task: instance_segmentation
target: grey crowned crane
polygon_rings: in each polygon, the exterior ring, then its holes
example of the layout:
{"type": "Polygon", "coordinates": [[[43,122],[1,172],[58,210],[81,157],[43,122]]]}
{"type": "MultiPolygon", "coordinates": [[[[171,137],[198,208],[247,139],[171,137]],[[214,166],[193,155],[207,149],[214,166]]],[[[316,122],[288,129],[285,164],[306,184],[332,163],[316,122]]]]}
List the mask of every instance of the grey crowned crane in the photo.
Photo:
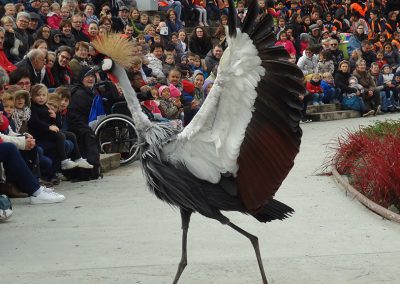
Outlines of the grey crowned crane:
{"type": "Polygon", "coordinates": [[[267,283],[259,248],[258,239],[231,222],[221,211],[238,211],[251,216],[262,222],[267,222],[277,219],[282,220],[290,216],[295,210],[274,199],[274,195],[294,164],[294,160],[299,150],[302,132],[299,126],[302,106],[299,96],[304,90],[302,83],[303,74],[295,65],[288,62],[289,56],[283,47],[274,47],[273,20],[269,14],[256,20],[259,13],[257,0],[250,0],[248,12],[240,30],[236,26],[236,15],[232,0],[230,0],[228,47],[224,52],[219,64],[217,77],[211,90],[201,108],[190,123],[180,133],[176,133],[168,123],[153,124],[142,112],[135,92],[132,88],[123,67],[128,66],[131,58],[130,43],[114,35],[95,40],[94,46],[98,52],[107,56],[114,61],[111,71],[121,85],[139,135],[142,166],[150,191],[163,201],[180,209],[183,231],[181,260],[173,283],[177,283],[187,263],[187,236],[191,213],[196,212],[227,225],[250,240],[254,247],[263,283],[267,283]]]}

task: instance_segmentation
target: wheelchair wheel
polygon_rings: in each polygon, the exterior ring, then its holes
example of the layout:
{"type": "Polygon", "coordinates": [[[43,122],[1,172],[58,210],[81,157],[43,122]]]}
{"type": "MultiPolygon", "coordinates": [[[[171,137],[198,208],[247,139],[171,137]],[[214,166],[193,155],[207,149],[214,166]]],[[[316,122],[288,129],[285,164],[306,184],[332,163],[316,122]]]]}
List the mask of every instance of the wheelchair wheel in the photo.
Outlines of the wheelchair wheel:
{"type": "Polygon", "coordinates": [[[101,153],[120,153],[121,156],[120,161],[121,165],[125,165],[130,163],[135,160],[139,152],[138,141],[138,134],[132,119],[127,116],[119,114],[112,114],[107,116],[99,122],[94,131],[98,142],[99,148],[101,153]]]}

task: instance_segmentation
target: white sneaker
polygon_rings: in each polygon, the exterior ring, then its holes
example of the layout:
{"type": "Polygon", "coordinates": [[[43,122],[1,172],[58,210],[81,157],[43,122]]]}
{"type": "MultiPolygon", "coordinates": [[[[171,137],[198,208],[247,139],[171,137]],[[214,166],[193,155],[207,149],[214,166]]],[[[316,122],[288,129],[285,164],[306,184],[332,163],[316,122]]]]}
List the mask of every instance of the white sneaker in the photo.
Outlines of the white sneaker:
{"type": "Polygon", "coordinates": [[[61,162],[61,169],[64,170],[68,170],[74,168],[78,166],[78,164],[74,162],[70,159],[66,159],[61,162]]]}
{"type": "Polygon", "coordinates": [[[78,166],[80,168],[88,169],[92,169],[93,167],[94,166],[89,163],[88,163],[86,159],[81,158],[79,159],[74,161],[78,166]]]}
{"type": "Polygon", "coordinates": [[[11,217],[11,216],[13,212],[11,209],[0,209],[0,222],[4,221],[11,217]]]}
{"type": "Polygon", "coordinates": [[[44,204],[59,203],[64,201],[65,200],[65,196],[54,192],[49,192],[42,188],[41,186],[41,190],[38,196],[31,196],[30,199],[30,203],[33,204],[44,204]]]}
{"type": "Polygon", "coordinates": [[[42,190],[46,191],[47,192],[54,192],[54,188],[52,187],[50,187],[42,186],[42,190]]]}

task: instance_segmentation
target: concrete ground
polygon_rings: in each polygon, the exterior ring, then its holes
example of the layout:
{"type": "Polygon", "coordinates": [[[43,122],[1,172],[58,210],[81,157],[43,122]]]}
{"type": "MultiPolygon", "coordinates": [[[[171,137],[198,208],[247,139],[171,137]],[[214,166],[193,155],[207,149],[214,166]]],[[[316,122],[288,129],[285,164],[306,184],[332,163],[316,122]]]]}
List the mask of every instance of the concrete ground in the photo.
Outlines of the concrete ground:
{"type": "MultiPolygon", "coordinates": [[[[139,165],[136,161],[132,166],[120,168],[108,174],[101,180],[84,183],[63,183],[56,189],[67,196],[66,203],[50,205],[29,205],[27,199],[14,200],[14,216],[6,223],[0,224],[0,283],[172,283],[180,257],[181,237],[179,212],[156,199],[146,188],[139,165]]],[[[400,113],[383,116],[317,123],[302,124],[304,134],[300,151],[294,168],[278,192],[277,198],[297,210],[293,217],[282,222],[276,221],[269,224],[262,224],[247,216],[236,213],[227,213],[233,222],[259,237],[262,255],[269,283],[399,283],[400,239],[400,225],[383,219],[350,198],[335,184],[331,177],[318,175],[334,138],[344,133],[345,128],[355,129],[376,119],[400,119],[400,113]]],[[[188,255],[188,265],[181,278],[180,283],[262,283],[253,250],[248,240],[237,233],[213,220],[194,214],[189,232],[188,255]]]]}

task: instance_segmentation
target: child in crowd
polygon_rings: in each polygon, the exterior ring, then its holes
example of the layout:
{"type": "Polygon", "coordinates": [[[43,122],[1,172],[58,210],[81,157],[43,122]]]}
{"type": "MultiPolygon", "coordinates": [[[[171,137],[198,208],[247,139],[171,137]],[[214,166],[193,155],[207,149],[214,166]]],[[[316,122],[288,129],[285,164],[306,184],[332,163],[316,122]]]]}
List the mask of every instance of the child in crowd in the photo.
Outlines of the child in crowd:
{"type": "Polygon", "coordinates": [[[136,24],[137,29],[141,31],[142,32],[143,32],[145,28],[149,23],[150,25],[149,18],[148,14],[147,14],[143,12],[140,13],[140,18],[139,23],[136,24]]]}
{"type": "Polygon", "coordinates": [[[159,87],[158,94],[159,92],[159,99],[160,101],[159,108],[163,117],[169,119],[178,119],[183,111],[182,105],[180,100],[178,99],[180,98],[171,98],[170,90],[168,86],[162,85],[164,86],[159,87]]]}
{"type": "Polygon", "coordinates": [[[152,94],[153,100],[147,100],[143,102],[143,104],[153,115],[156,120],[163,120],[163,117],[159,108],[158,91],[156,87],[152,87],[150,90],[151,94],[152,94]]]}
{"type": "Polygon", "coordinates": [[[77,144],[75,135],[69,135],[70,133],[60,131],[61,125],[59,121],[57,121],[57,116],[55,111],[48,108],[47,104],[48,100],[48,91],[46,86],[42,84],[35,84],[31,89],[32,100],[31,111],[31,116],[29,120],[28,125],[30,131],[38,142],[39,145],[42,145],[45,150],[55,146],[56,152],[61,163],[61,170],[68,170],[77,167],[89,169],[93,168],[93,165],[89,164],[86,160],[81,157],[77,144]],[[74,143],[74,148],[71,155],[74,161],[68,158],[67,157],[65,146],[65,142],[66,138],[74,143]]]}
{"type": "Polygon", "coordinates": [[[192,0],[194,5],[195,5],[196,10],[200,12],[199,16],[198,25],[201,26],[209,26],[207,20],[207,15],[206,4],[205,0],[192,0]]]}
{"type": "Polygon", "coordinates": [[[330,54],[328,50],[322,50],[319,55],[319,60],[316,68],[316,72],[322,74],[328,72],[328,73],[333,74],[334,70],[334,64],[332,59],[330,59],[330,54]]]}
{"type": "Polygon", "coordinates": [[[366,108],[362,97],[365,91],[364,87],[360,84],[359,85],[358,80],[355,76],[351,76],[349,79],[349,88],[350,88],[355,91],[350,93],[345,93],[343,94],[342,105],[344,109],[349,109],[357,111],[359,111],[364,117],[369,116],[374,114],[374,110],[369,110],[371,111],[365,112],[366,108]]]}
{"type": "Polygon", "coordinates": [[[4,93],[3,95],[3,99],[2,101],[4,110],[4,114],[7,118],[9,121],[9,129],[12,130],[8,132],[16,132],[16,127],[14,122],[12,119],[12,114],[14,113],[15,107],[15,99],[13,95],[9,93],[4,93]]]}
{"type": "Polygon", "coordinates": [[[323,105],[323,97],[324,95],[323,90],[321,86],[321,77],[319,73],[314,73],[311,78],[311,80],[306,83],[306,88],[308,92],[312,95],[312,99],[313,105],[317,106],[319,105],[323,105]]]}
{"type": "Polygon", "coordinates": [[[382,51],[378,51],[376,54],[376,63],[378,64],[380,71],[384,65],[388,63],[387,62],[384,58],[384,52],[382,51]]]}
{"type": "Polygon", "coordinates": [[[168,55],[166,55],[165,60],[163,63],[163,72],[167,77],[169,73],[175,66],[175,60],[174,55],[170,54],[168,55]]]}
{"type": "Polygon", "coordinates": [[[294,56],[296,56],[296,50],[292,41],[287,39],[287,35],[286,31],[281,31],[278,36],[279,38],[279,39],[275,44],[275,46],[283,46],[289,54],[289,55],[294,56]]]}
{"type": "Polygon", "coordinates": [[[60,99],[58,113],[60,117],[61,129],[62,131],[66,131],[68,130],[67,117],[67,109],[69,105],[71,98],[71,93],[69,89],[65,87],[60,87],[56,88],[55,93],[59,95],[60,99]]]}
{"type": "Polygon", "coordinates": [[[332,104],[340,103],[340,89],[335,88],[334,78],[332,74],[329,72],[324,72],[322,76],[321,86],[324,92],[323,101],[325,103],[334,103],[332,104]]]}
{"type": "Polygon", "coordinates": [[[240,22],[244,22],[243,21],[246,15],[247,11],[247,9],[245,7],[245,3],[242,1],[238,1],[237,4],[237,15],[240,22]]]}
{"type": "Polygon", "coordinates": [[[19,133],[27,133],[28,131],[28,122],[30,118],[31,114],[30,105],[30,95],[28,91],[23,90],[19,90],[14,93],[15,103],[15,107],[14,111],[11,116],[12,119],[15,125],[15,131],[19,133]]]}
{"type": "Polygon", "coordinates": [[[388,111],[392,111],[396,109],[395,108],[394,104],[395,98],[398,98],[398,92],[395,86],[394,81],[394,74],[390,71],[392,71],[391,67],[387,64],[385,64],[382,68],[382,72],[379,76],[377,84],[379,86],[383,86],[383,90],[382,91],[386,94],[383,98],[384,103],[382,104],[384,105],[383,109],[387,108],[388,111]]]}

